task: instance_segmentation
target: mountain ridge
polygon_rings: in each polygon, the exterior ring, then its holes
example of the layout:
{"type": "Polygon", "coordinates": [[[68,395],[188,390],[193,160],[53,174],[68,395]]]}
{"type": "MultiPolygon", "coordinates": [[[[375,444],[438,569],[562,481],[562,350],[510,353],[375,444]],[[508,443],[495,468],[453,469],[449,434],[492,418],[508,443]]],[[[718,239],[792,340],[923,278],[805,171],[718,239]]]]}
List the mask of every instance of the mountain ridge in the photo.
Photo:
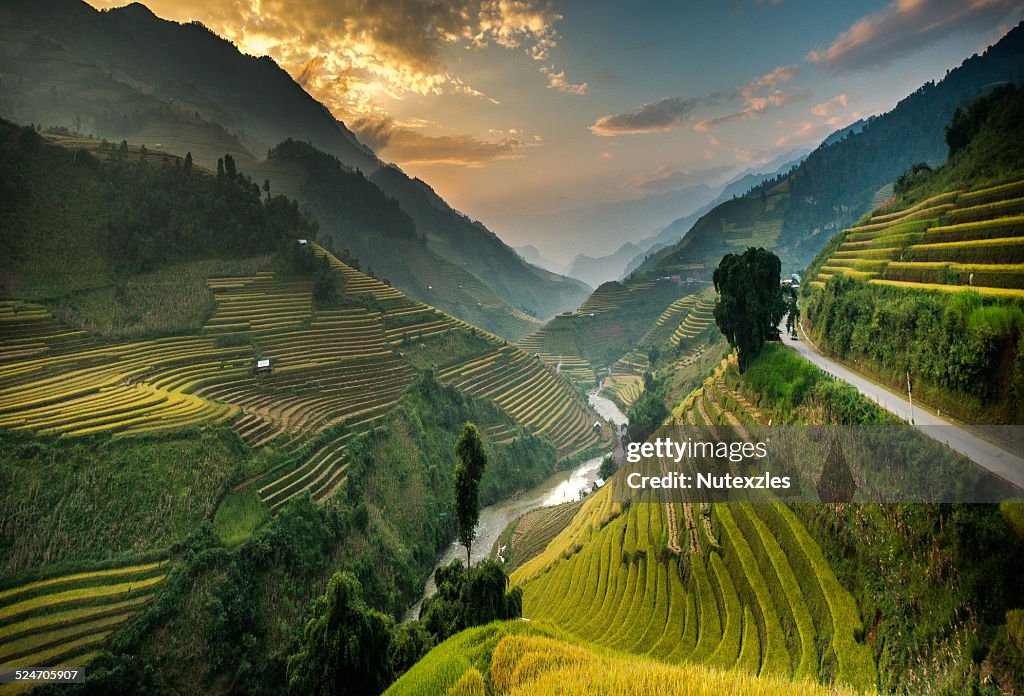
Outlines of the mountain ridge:
{"type": "Polygon", "coordinates": [[[126,139],[182,155],[190,150],[198,162],[212,168],[218,158],[230,152],[243,170],[262,159],[262,153],[289,138],[305,140],[351,168],[361,170],[398,202],[428,237],[428,243],[436,252],[473,273],[514,307],[540,317],[550,316],[580,302],[590,290],[581,283],[529,265],[488,229],[452,209],[425,184],[409,177],[396,166],[385,164],[349,130],[270,58],[248,56],[198,22],[182,24],[161,19],[141,4],[100,12],[77,0],[48,0],[42,3],[14,0],[10,5],[12,35],[18,40],[5,70],[14,76],[0,101],[3,116],[22,123],[73,124],[75,130],[117,140],[126,139]],[[73,74],[80,89],[68,90],[61,78],[73,74]]]}

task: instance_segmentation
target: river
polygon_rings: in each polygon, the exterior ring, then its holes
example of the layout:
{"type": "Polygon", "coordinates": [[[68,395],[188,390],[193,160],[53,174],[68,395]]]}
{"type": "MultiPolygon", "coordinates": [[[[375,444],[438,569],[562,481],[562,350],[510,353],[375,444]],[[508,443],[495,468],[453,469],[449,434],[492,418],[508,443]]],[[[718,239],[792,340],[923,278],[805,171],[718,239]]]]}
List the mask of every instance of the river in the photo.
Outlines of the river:
{"type": "MultiPolygon", "coordinates": [[[[510,498],[505,499],[481,509],[476,538],[472,548],[471,558],[474,564],[490,556],[493,545],[504,529],[513,521],[529,511],[579,499],[581,490],[589,490],[597,480],[601,462],[607,453],[588,460],[569,471],[558,472],[537,486],[510,498]]],[[[405,621],[416,619],[423,599],[432,595],[436,590],[434,582],[434,569],[453,560],[465,561],[465,548],[454,541],[439,557],[425,584],[421,599],[408,610],[405,621]]],[[[589,403],[601,417],[619,427],[627,423],[628,419],[612,401],[602,396],[596,390],[588,395],[589,403]]]]}

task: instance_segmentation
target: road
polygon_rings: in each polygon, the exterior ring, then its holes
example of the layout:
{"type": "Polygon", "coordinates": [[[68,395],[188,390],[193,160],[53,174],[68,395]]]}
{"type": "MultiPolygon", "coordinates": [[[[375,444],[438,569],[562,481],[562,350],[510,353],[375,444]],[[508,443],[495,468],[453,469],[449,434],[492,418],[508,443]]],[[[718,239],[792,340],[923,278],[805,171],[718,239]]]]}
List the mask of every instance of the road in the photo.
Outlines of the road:
{"type": "Polygon", "coordinates": [[[905,422],[910,422],[922,432],[968,458],[978,465],[1024,491],[1024,459],[932,413],[915,406],[911,415],[911,405],[907,400],[872,382],[850,369],[823,356],[805,334],[802,341],[790,339],[783,326],[779,326],[783,343],[834,377],[852,385],[863,395],[905,422]]]}

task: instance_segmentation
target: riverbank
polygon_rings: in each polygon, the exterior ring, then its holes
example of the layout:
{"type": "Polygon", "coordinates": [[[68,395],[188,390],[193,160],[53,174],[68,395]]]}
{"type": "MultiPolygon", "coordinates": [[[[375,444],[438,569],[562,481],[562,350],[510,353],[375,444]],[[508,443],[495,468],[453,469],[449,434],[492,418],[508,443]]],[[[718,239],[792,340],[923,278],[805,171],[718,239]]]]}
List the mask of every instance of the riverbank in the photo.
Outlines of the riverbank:
{"type": "MultiPolygon", "coordinates": [[[[476,563],[489,557],[495,542],[507,526],[526,513],[536,509],[578,500],[583,492],[590,492],[599,479],[598,472],[602,461],[609,452],[589,459],[570,470],[557,473],[535,487],[481,509],[476,538],[471,551],[471,561],[476,563]]],[[[453,541],[438,558],[426,581],[421,597],[407,612],[404,620],[408,621],[417,618],[422,600],[435,593],[434,572],[437,568],[454,560],[465,562],[466,556],[464,547],[453,541]]],[[[602,396],[595,390],[588,395],[589,402],[601,417],[615,425],[617,430],[629,420],[612,401],[602,396]]]]}

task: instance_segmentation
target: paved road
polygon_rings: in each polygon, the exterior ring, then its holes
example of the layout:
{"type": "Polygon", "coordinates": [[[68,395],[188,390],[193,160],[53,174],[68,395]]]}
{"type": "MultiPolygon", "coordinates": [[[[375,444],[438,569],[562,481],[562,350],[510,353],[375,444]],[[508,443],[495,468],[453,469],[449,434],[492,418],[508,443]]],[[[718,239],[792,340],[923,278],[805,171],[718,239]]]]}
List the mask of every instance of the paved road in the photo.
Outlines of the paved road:
{"type": "MultiPolygon", "coordinates": [[[[970,459],[980,466],[1024,491],[1024,458],[1001,448],[936,415],[915,406],[913,410],[913,424],[924,433],[970,459]]],[[[908,401],[877,385],[851,370],[823,356],[806,336],[797,341],[790,339],[784,330],[784,326],[780,326],[783,343],[834,377],[850,383],[863,395],[906,422],[911,422],[911,406],[908,401]]]]}

